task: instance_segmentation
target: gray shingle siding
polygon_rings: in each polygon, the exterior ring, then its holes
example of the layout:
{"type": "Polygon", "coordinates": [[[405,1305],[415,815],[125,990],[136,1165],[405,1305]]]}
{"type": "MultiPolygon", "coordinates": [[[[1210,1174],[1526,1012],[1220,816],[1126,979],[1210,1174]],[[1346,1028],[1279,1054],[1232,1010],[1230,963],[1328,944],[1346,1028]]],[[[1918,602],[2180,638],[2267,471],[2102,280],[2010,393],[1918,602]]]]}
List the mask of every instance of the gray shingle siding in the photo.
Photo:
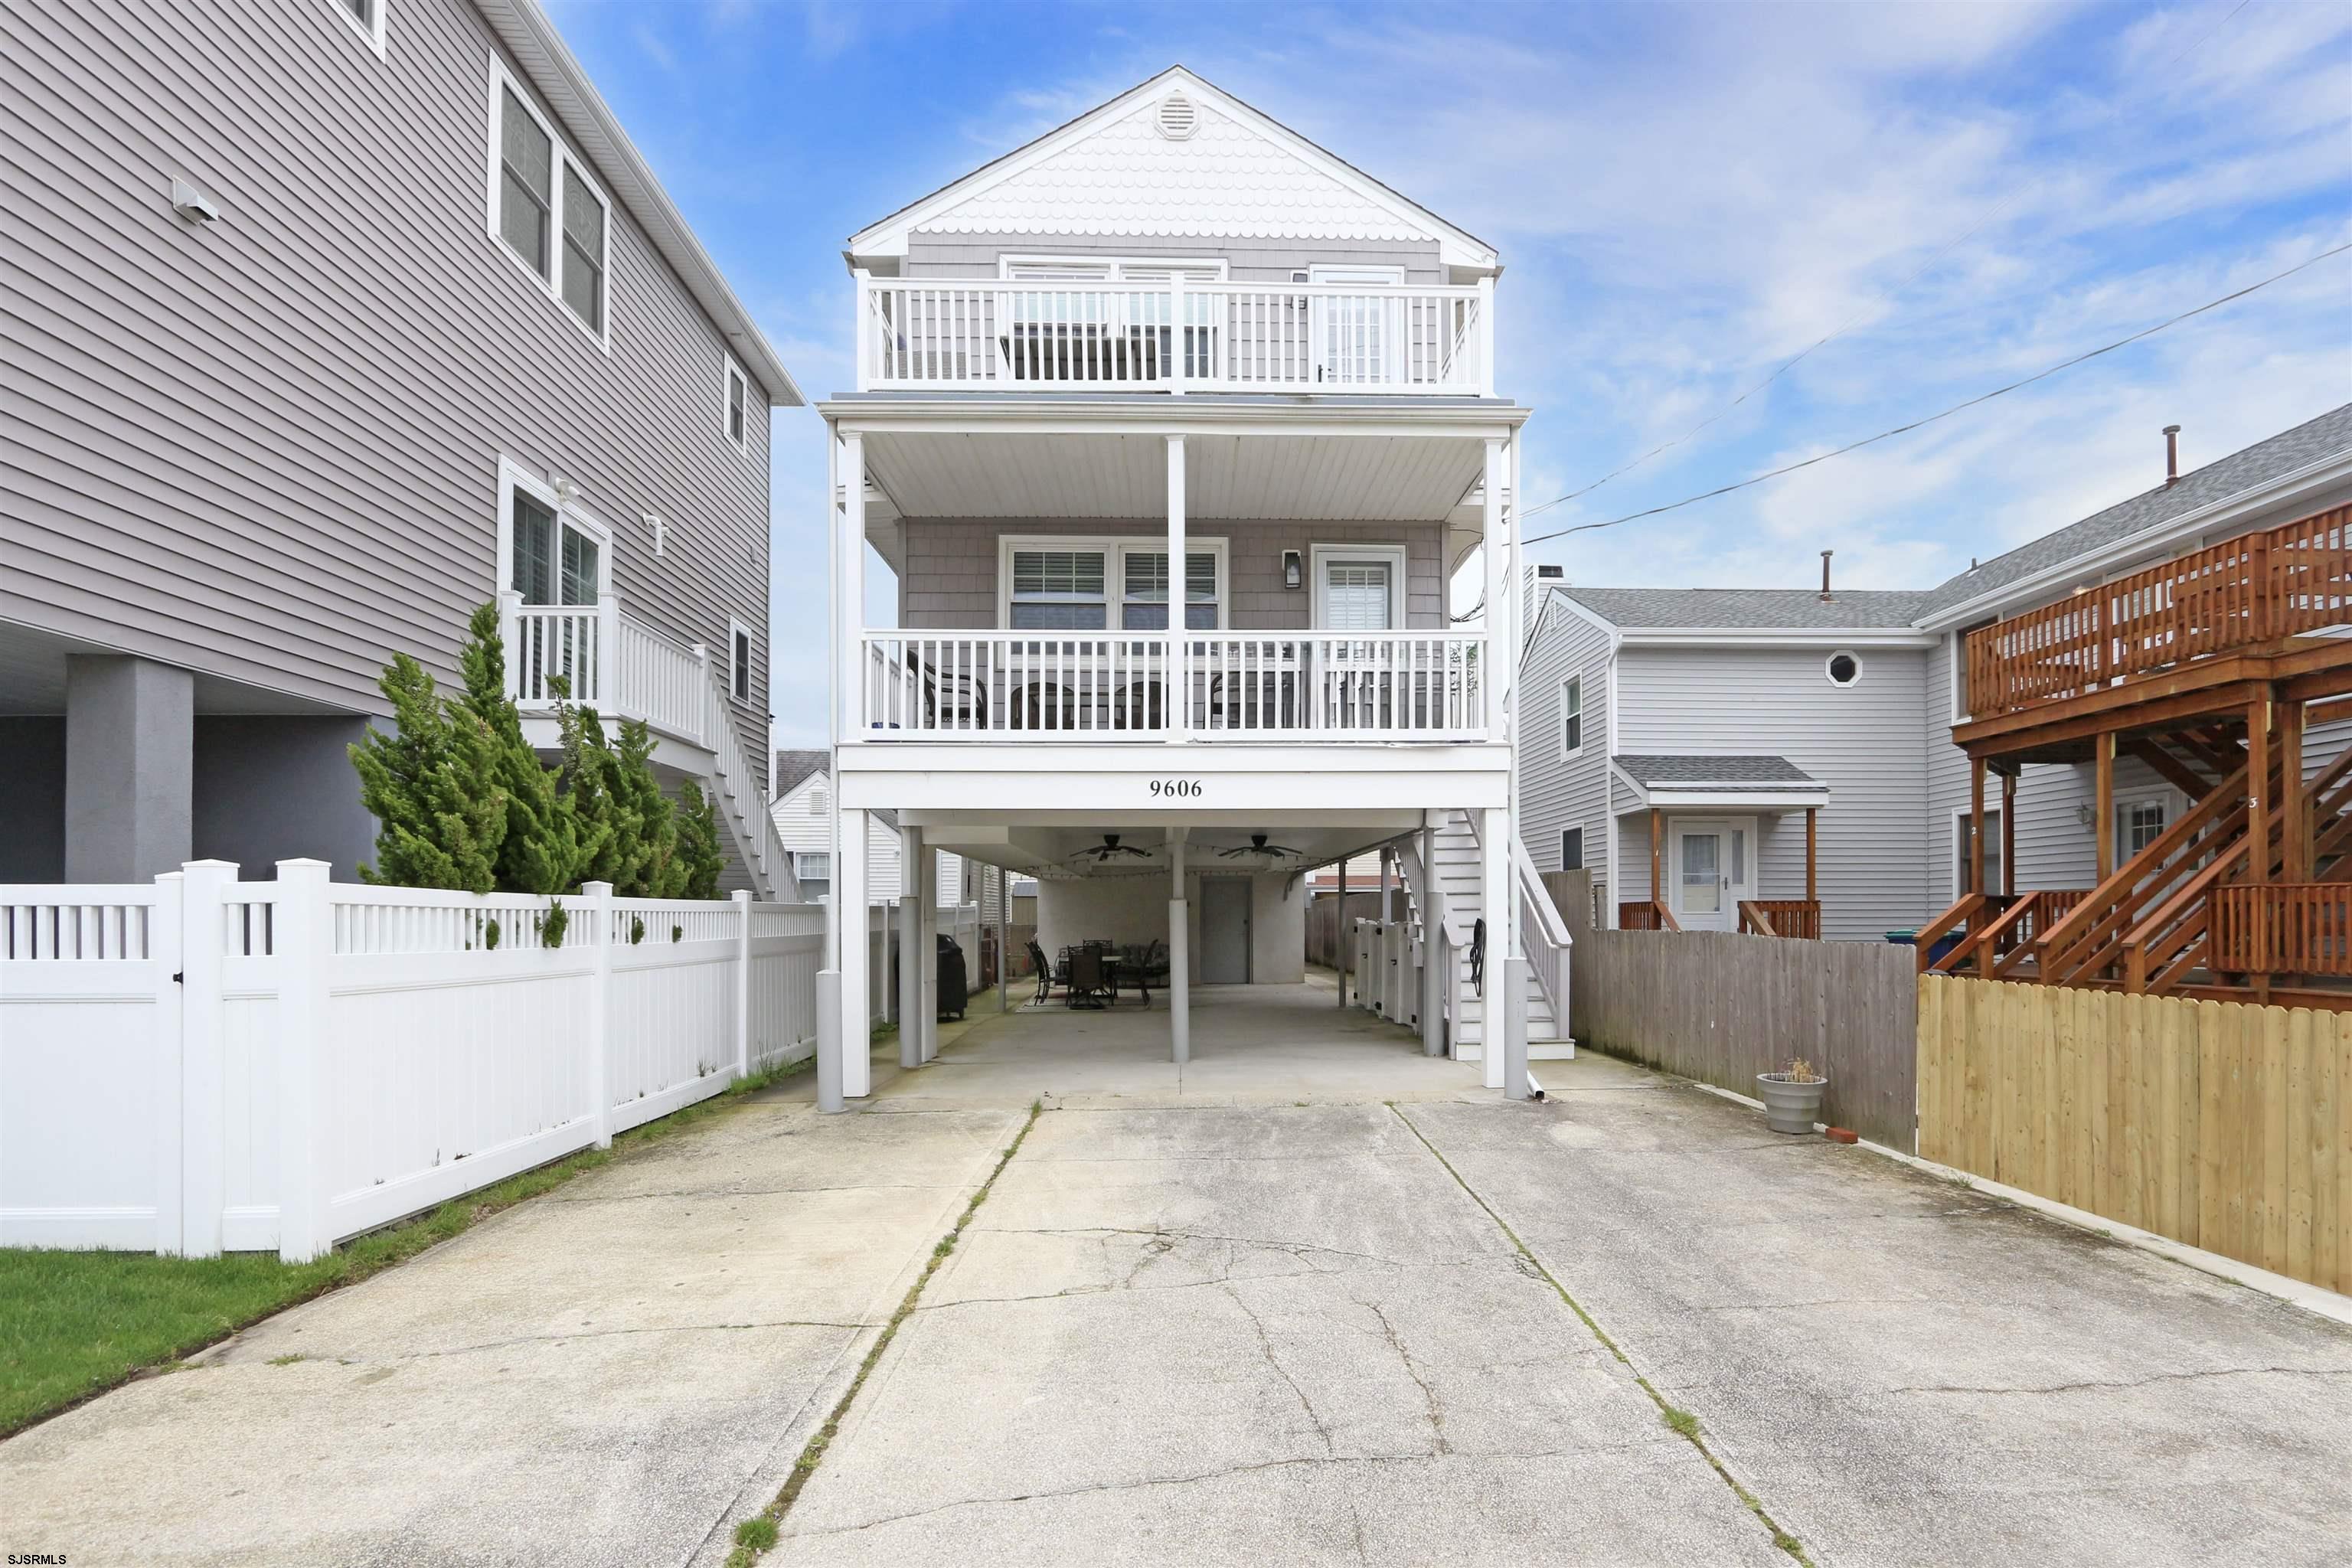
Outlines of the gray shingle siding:
{"type": "Polygon", "coordinates": [[[499,249],[484,211],[492,33],[464,0],[400,0],[380,59],[322,0],[234,0],[195,10],[123,0],[30,0],[0,10],[0,617],[361,712],[382,709],[375,675],[396,649],[450,677],[467,612],[496,591],[498,458],[571,476],[614,535],[614,584],[627,610],[723,658],[730,612],[759,637],[748,720],[757,729],[767,700],[768,422],[755,399],[745,452],[722,437],[722,336],[616,197],[608,243],[609,354],[499,249]],[[173,215],[166,194],[177,174],[219,201],[222,221],[199,230],[173,215]],[[665,556],[654,559],[641,512],[671,521],[665,556]]]}
{"type": "Polygon", "coordinates": [[[1225,259],[1229,281],[1238,282],[1289,282],[1293,272],[1318,266],[1377,266],[1402,268],[1408,283],[1443,284],[1445,280],[1436,241],[1339,241],[1300,237],[1028,235],[917,232],[909,236],[901,274],[911,279],[997,278],[1003,256],[1099,257],[1162,259],[1225,259]]]}

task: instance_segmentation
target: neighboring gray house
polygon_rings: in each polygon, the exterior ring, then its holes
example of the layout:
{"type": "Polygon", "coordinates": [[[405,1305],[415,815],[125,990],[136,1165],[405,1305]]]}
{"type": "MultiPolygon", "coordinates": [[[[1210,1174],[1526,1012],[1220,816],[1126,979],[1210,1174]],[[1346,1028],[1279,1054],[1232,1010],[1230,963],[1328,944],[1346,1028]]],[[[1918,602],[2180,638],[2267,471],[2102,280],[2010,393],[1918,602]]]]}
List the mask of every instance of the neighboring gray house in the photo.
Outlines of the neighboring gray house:
{"type": "MultiPolygon", "coordinates": [[[[1525,683],[1518,763],[1525,838],[1544,866],[1590,868],[1612,919],[1648,920],[1643,907],[1661,898],[1680,925],[1738,929],[1737,901],[1803,900],[1806,811],[1814,812],[1820,929],[1826,937],[1867,940],[1922,924],[1967,889],[1969,765],[1949,731],[1963,721],[1958,647],[1966,632],[2188,552],[2352,501],[2352,405],[2345,405],[1919,592],[1591,588],[1544,578],[1525,683]],[[1658,889],[1652,882],[1652,825],[1658,829],[1658,889]]],[[[2027,765],[2015,784],[2015,873],[2020,889],[2090,887],[2100,830],[2112,835],[2117,865],[2178,819],[2186,797],[2137,757],[2116,762],[2111,820],[2098,826],[2088,764],[2027,765]]],[[[2315,726],[2305,753],[2314,770],[2352,736],[2352,726],[2315,726]]],[[[1987,892],[2000,892],[2002,813],[1987,813],[1987,892]]]]}
{"type": "Polygon", "coordinates": [[[233,858],[258,876],[278,858],[318,856],[348,879],[373,841],[344,749],[388,709],[374,681],[398,650],[451,681],[468,612],[500,600],[511,689],[542,744],[554,676],[608,715],[652,721],[664,775],[716,787],[737,886],[789,887],[765,815],[771,406],[801,402],[790,377],[533,0],[247,0],[142,11],[134,23],[71,0],[26,0],[0,13],[1,163],[9,194],[0,226],[0,881],[141,880],[196,856],[233,858]]]}

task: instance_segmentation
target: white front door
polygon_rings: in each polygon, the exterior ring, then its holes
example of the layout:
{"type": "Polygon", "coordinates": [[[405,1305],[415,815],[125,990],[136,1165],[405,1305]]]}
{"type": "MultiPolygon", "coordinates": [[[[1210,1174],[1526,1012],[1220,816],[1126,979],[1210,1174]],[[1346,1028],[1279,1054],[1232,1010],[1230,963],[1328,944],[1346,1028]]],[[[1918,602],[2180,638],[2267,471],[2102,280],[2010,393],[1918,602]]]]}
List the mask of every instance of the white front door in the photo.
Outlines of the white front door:
{"type": "Polygon", "coordinates": [[[1201,879],[1200,945],[1200,973],[1202,984],[1246,984],[1249,979],[1251,908],[1253,883],[1248,878],[1213,877],[1201,879]]]}
{"type": "Polygon", "coordinates": [[[1751,887],[1754,837],[1752,819],[1677,819],[1673,822],[1667,892],[1677,922],[1685,929],[1733,931],[1738,928],[1738,902],[1754,897],[1751,887]]]}

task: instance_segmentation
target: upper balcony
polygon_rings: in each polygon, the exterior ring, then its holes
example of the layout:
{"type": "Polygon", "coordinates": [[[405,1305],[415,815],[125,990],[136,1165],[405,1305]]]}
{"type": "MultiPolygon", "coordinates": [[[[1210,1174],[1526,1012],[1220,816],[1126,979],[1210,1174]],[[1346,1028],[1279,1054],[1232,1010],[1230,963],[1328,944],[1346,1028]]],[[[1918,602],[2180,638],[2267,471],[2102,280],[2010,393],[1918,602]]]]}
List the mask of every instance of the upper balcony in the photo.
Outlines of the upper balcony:
{"type": "Polygon", "coordinates": [[[1469,285],[1204,281],[1174,275],[1164,280],[1088,283],[856,277],[858,392],[1137,392],[1494,397],[1495,294],[1492,278],[1469,285]]]}

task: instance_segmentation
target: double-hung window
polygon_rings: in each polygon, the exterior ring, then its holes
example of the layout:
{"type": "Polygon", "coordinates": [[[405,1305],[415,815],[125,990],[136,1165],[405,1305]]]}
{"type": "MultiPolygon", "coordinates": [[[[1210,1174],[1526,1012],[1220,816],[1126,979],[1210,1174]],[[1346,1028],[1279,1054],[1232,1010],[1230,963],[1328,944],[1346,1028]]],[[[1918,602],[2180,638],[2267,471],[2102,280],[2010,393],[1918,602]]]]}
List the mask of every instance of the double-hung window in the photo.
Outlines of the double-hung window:
{"type": "Polygon", "coordinates": [[[362,39],[380,57],[385,52],[385,6],[388,0],[328,0],[331,4],[359,34],[362,39]]]}
{"type": "MultiPolygon", "coordinates": [[[[1122,551],[1123,594],[1120,626],[1123,630],[1166,630],[1170,623],[1167,552],[1129,549],[1122,551]]],[[[1213,552],[1188,551],[1183,625],[1186,630],[1215,630],[1219,623],[1217,558],[1213,552]]]]}
{"type": "Polygon", "coordinates": [[[500,580],[521,605],[507,657],[520,692],[534,700],[554,696],[551,678],[562,677],[574,699],[595,700],[599,691],[600,637],[595,607],[610,584],[609,531],[575,504],[562,502],[551,489],[511,462],[500,460],[500,580]]]}
{"type": "Polygon", "coordinates": [[[752,697],[751,639],[750,630],[740,621],[730,616],[729,649],[730,693],[736,701],[749,703],[752,697]]]}
{"type": "Polygon", "coordinates": [[[503,72],[493,68],[489,226],[511,257],[601,344],[609,343],[607,281],[611,205],[579,160],[555,133],[552,125],[503,72]]]}
{"type": "MultiPolygon", "coordinates": [[[[1106,541],[1024,540],[1006,542],[1004,623],[1009,629],[1066,631],[1164,631],[1170,627],[1168,551],[1143,542],[1127,544],[1106,541]]],[[[1182,625],[1188,630],[1215,630],[1223,625],[1224,555],[1221,542],[1204,550],[1188,549],[1182,625]]]]}
{"type": "Polygon", "coordinates": [[[1108,626],[1105,567],[1107,552],[1100,549],[1023,549],[1013,552],[1009,628],[1029,630],[1101,630],[1108,626]]]}
{"type": "Polygon", "coordinates": [[[1572,677],[1562,683],[1560,698],[1562,721],[1561,740],[1563,759],[1575,757],[1581,750],[1581,677],[1572,677]]]}
{"type": "Polygon", "coordinates": [[[727,438],[740,449],[747,449],[748,429],[748,380],[741,369],[730,355],[724,362],[722,430],[727,438]]]}

